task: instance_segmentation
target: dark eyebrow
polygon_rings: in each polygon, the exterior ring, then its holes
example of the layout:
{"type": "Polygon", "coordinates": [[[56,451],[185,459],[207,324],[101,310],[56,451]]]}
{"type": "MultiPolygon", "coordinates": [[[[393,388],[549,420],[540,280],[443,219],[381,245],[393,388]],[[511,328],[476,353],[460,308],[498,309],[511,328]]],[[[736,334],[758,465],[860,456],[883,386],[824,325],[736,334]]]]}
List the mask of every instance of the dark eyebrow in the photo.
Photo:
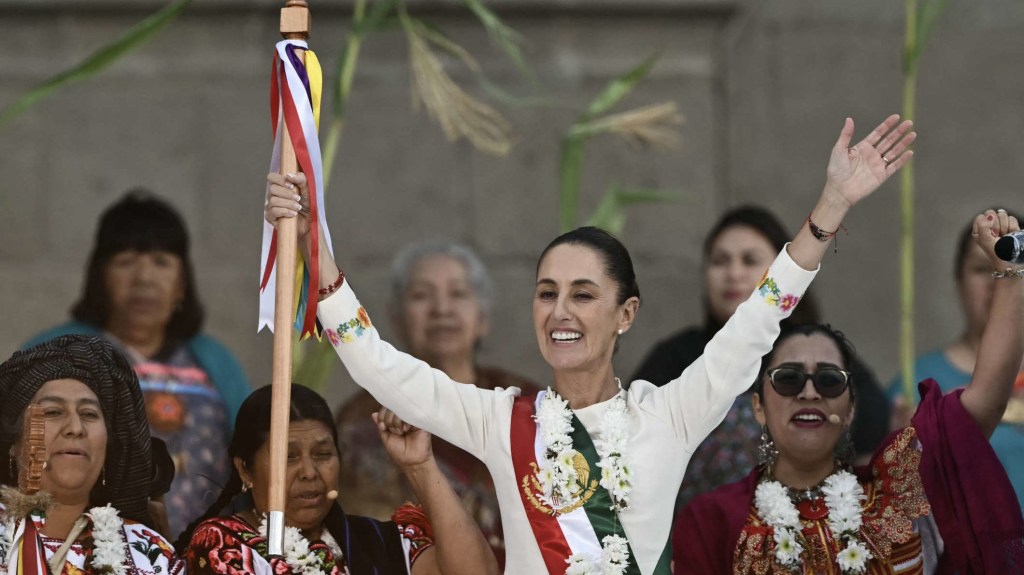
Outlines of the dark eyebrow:
{"type": "MultiPolygon", "coordinates": [[[[571,285],[576,286],[590,286],[595,288],[600,287],[597,283],[591,280],[587,279],[578,279],[571,282],[571,285]]],[[[542,278],[537,281],[537,285],[545,284],[558,285],[554,280],[546,278],[542,278]]]]}
{"type": "MultiPolygon", "coordinates": [[[[48,402],[63,404],[67,404],[68,402],[66,398],[58,396],[49,395],[40,398],[37,403],[48,402]]],[[[101,407],[101,403],[98,400],[90,398],[83,398],[75,402],[79,405],[86,404],[101,407]]]]}

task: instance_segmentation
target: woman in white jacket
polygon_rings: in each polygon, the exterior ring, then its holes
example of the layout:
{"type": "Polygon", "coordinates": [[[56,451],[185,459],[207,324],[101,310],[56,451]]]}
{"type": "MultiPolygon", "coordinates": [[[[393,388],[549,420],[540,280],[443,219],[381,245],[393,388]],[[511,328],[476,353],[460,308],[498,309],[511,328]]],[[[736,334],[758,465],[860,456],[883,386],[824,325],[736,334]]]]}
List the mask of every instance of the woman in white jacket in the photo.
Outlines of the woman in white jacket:
{"type": "MultiPolygon", "coordinates": [[[[533,318],[540,352],[552,369],[551,388],[533,397],[521,397],[518,388],[490,391],[459,383],[382,341],[324,244],[320,246],[320,318],[329,338],[354,380],[400,417],[479,457],[488,467],[496,484],[508,552],[507,574],[670,573],[669,543],[674,498],[692,452],[756,378],[761,357],[770,350],[782,319],[788,316],[813,278],[823,256],[847,211],[876,189],[911,158],[912,124],[893,115],[851,148],[854,125],[848,118],[831,154],[824,191],[794,240],[783,249],[753,294],[708,345],[703,356],[669,384],[659,388],[640,380],[624,388],[614,374],[612,358],[619,337],[630,329],[641,303],[629,253],[613,236],[595,228],[582,228],[556,238],[543,252],[538,263],[533,318]]],[[[299,216],[300,245],[308,254],[310,223],[304,213],[307,191],[302,174],[270,175],[266,211],[267,221],[299,216]]]]}

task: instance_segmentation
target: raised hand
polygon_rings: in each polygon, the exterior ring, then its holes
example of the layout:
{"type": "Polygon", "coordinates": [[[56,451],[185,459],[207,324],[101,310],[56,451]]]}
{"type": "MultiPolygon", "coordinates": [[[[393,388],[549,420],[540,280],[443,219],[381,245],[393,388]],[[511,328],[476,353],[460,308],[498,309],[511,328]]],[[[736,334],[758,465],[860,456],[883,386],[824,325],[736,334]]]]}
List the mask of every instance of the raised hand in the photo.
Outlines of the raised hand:
{"type": "Polygon", "coordinates": [[[421,465],[431,460],[433,456],[431,442],[431,435],[427,432],[407,424],[386,408],[382,407],[379,411],[371,415],[378,429],[383,445],[389,456],[398,466],[404,469],[421,465]]]}
{"type": "Polygon", "coordinates": [[[997,210],[988,210],[976,217],[973,224],[972,235],[975,242],[984,252],[995,270],[1002,270],[1010,266],[1008,262],[1002,260],[995,255],[994,247],[999,238],[1007,234],[1021,230],[1017,218],[1010,216],[1005,210],[999,209],[997,210]]]}
{"type": "Polygon", "coordinates": [[[284,175],[277,173],[270,173],[267,177],[268,182],[265,209],[265,219],[274,226],[280,218],[293,218],[298,216],[297,231],[300,238],[305,238],[310,231],[309,202],[309,192],[304,174],[300,173],[284,175]]]}
{"type": "Polygon", "coordinates": [[[913,151],[908,149],[916,138],[916,133],[911,131],[912,121],[899,122],[900,116],[895,114],[890,116],[862,140],[851,146],[855,128],[853,120],[848,117],[832,151],[827,171],[826,189],[831,189],[851,207],[870,194],[908,162],[913,155],[913,151]]]}

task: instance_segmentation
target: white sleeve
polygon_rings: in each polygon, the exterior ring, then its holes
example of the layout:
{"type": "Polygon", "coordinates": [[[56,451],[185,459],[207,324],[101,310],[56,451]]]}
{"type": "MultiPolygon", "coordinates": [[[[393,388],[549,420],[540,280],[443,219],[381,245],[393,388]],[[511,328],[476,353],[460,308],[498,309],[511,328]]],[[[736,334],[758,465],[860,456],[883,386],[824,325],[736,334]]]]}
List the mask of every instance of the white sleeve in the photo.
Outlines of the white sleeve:
{"type": "Polygon", "coordinates": [[[318,314],[327,336],[355,382],[366,390],[378,401],[407,422],[423,429],[482,459],[488,443],[496,432],[496,411],[503,408],[509,410],[513,400],[521,391],[517,388],[486,390],[453,381],[446,374],[407,354],[400,352],[381,338],[346,280],[339,291],[319,303],[318,314]]]}
{"type": "Polygon", "coordinates": [[[794,262],[784,247],[751,296],[737,310],[706,346],[703,354],[678,377],[659,389],[649,385],[638,386],[638,392],[645,394],[640,403],[669,420],[685,450],[692,452],[723,419],[737,396],[744,392],[755,382],[762,357],[770,351],[780,331],[779,322],[790,315],[818,271],[806,271],[794,262]]]}

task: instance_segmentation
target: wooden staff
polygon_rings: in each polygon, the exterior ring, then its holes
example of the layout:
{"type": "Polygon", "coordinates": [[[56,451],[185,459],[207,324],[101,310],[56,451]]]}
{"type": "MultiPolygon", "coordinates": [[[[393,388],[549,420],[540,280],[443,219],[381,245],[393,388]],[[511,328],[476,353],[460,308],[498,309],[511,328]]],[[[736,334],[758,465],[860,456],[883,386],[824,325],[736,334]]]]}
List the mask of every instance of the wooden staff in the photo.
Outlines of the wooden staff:
{"type": "MultiPolygon", "coordinates": [[[[291,328],[293,308],[297,242],[297,226],[295,218],[280,218],[277,223],[276,283],[272,377],[272,398],[269,443],[270,473],[268,499],[268,555],[283,556],[284,512],[286,505],[286,477],[292,362],[292,341],[291,328]]],[[[280,32],[286,40],[307,40],[310,29],[310,15],[306,0],[289,0],[280,13],[280,32]]],[[[286,123],[282,122],[281,174],[297,173],[299,168],[286,123]]]]}

